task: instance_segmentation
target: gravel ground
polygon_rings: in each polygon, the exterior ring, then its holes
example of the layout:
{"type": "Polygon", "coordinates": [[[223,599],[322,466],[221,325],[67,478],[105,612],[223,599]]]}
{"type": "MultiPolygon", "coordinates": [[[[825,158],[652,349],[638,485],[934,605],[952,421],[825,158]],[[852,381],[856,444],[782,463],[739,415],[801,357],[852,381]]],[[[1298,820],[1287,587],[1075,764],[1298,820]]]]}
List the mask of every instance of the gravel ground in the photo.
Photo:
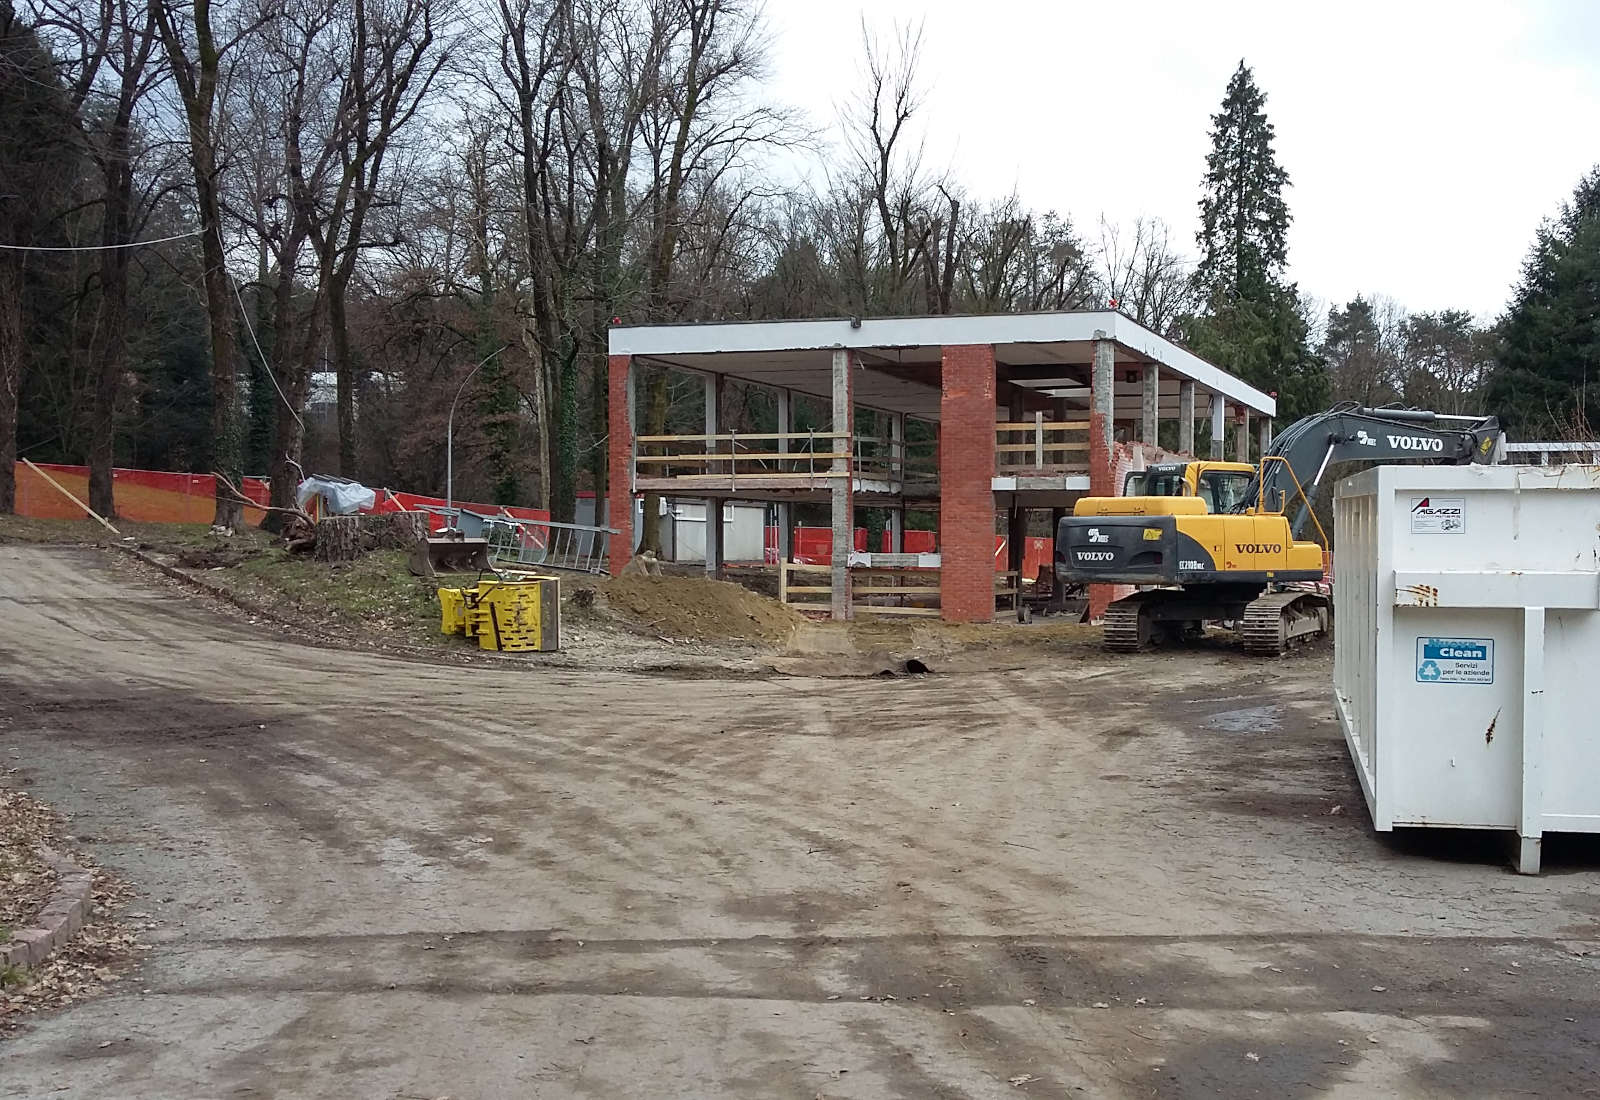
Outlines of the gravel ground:
{"type": "Polygon", "coordinates": [[[1245,659],[1227,645],[1115,659],[1078,645],[962,672],[883,678],[642,674],[593,668],[440,664],[302,643],[119,572],[93,551],[0,549],[0,705],[6,760],[69,819],[81,849],[137,886],[143,965],[107,995],[39,1016],[7,1045],[0,1074],[10,1095],[79,1097],[1036,1097],[1582,1097],[1600,1080],[1600,854],[1592,838],[1547,840],[1543,877],[1510,874],[1495,836],[1373,834],[1330,707],[1326,651],[1269,663],[1245,659]]]}

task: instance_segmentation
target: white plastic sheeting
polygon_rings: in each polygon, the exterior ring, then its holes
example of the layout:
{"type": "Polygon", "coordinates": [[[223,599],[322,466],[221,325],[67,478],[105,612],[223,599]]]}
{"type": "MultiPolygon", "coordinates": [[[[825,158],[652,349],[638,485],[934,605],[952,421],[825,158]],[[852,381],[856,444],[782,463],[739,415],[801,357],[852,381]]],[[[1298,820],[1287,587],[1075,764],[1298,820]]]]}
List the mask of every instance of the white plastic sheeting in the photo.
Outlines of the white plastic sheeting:
{"type": "Polygon", "coordinates": [[[299,484],[296,495],[297,504],[304,510],[313,499],[320,498],[324,514],[350,514],[370,510],[376,503],[375,491],[351,480],[323,475],[312,475],[299,484]]]}

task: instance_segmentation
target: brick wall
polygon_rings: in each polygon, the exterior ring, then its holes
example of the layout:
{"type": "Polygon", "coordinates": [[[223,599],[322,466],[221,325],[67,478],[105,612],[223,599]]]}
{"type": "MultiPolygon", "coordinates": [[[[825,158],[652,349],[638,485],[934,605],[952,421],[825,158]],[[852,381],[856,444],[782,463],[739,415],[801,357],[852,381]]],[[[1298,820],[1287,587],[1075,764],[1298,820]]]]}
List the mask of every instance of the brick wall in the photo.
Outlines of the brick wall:
{"type": "Polygon", "coordinates": [[[943,347],[941,414],[939,442],[940,487],[941,604],[945,621],[990,621],[994,616],[995,511],[992,488],[995,465],[996,371],[992,345],[964,345],[943,347]]]}
{"type": "Polygon", "coordinates": [[[631,364],[631,356],[609,356],[608,383],[609,458],[608,495],[609,526],[619,531],[609,542],[609,570],[616,576],[631,557],[634,542],[633,527],[634,506],[632,457],[633,445],[628,382],[631,364]]]}

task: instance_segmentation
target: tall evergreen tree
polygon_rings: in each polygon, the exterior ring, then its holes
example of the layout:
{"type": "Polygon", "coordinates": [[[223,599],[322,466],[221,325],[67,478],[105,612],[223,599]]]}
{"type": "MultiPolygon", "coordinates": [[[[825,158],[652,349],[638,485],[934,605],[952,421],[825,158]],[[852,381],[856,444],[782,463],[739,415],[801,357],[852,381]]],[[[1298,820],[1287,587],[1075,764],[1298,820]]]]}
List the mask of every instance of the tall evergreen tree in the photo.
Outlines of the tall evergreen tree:
{"type": "Polygon", "coordinates": [[[1195,274],[1196,291],[1204,307],[1184,328],[1195,351],[1259,388],[1278,394],[1280,419],[1294,419],[1324,406],[1328,388],[1324,369],[1307,344],[1307,327],[1300,310],[1296,286],[1286,281],[1287,233],[1291,219],[1283,193],[1290,179],[1273,152],[1274,128],[1265,113],[1265,96],[1256,85],[1251,71],[1242,61],[1230,81],[1220,111],[1212,117],[1212,141],[1200,204],[1201,225],[1196,238],[1202,257],[1195,274]]]}
{"type": "Polygon", "coordinates": [[[1501,325],[1499,365],[1489,389],[1489,404],[1521,438],[1549,438],[1575,431],[1600,433],[1600,166],[1596,166],[1579,184],[1556,218],[1542,225],[1523,268],[1522,277],[1501,325]]]}
{"type": "Polygon", "coordinates": [[[1369,406],[1379,406],[1401,398],[1402,369],[1371,302],[1359,294],[1342,308],[1331,308],[1320,353],[1327,369],[1333,396],[1341,400],[1353,400],[1369,406]]]}

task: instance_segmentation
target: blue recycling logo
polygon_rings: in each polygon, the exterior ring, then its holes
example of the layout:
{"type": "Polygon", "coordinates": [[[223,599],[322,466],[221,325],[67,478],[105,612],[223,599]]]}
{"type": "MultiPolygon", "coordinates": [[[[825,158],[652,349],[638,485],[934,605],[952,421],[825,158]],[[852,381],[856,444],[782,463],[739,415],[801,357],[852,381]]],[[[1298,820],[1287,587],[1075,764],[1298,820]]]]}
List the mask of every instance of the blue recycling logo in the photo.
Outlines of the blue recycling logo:
{"type": "Polygon", "coordinates": [[[1494,683],[1494,640],[1490,638],[1417,637],[1416,644],[1415,680],[1419,683],[1451,685],[1490,685],[1494,683]]]}

